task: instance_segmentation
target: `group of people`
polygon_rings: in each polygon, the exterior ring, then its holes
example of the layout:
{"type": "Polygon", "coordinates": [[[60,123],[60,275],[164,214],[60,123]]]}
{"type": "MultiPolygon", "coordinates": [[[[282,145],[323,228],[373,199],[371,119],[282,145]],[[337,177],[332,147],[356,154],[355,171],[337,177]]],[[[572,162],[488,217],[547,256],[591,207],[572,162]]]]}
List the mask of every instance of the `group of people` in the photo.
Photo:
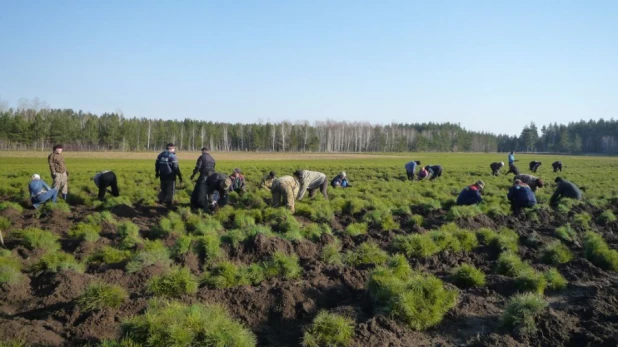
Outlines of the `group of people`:
{"type": "MultiPolygon", "coordinates": [[[[241,169],[236,167],[230,175],[215,172],[216,162],[207,147],[203,147],[191,177],[192,181],[199,173],[191,198],[192,207],[213,211],[228,204],[229,193],[235,192],[241,195],[246,191],[246,181],[241,169]]],[[[324,173],[309,170],[297,170],[290,175],[278,177],[274,171],[264,174],[258,188],[270,191],[272,195],[272,207],[285,205],[294,213],[296,201],[302,200],[306,193],[312,198],[318,190],[328,200],[328,180],[324,173]]],[[[63,146],[59,144],[54,146],[53,151],[48,158],[48,162],[52,179],[51,187],[37,174],[32,175],[29,185],[30,198],[35,209],[48,201],[56,202],[59,194],[63,199],[67,199],[69,174],[62,156],[63,146]]],[[[160,181],[159,203],[169,205],[173,203],[177,179],[182,185],[183,179],[173,143],[168,143],[165,150],[159,154],[155,163],[155,175],[160,181]]],[[[514,151],[508,154],[509,173],[514,173],[513,185],[509,190],[507,196],[514,210],[534,206],[536,202],[535,191],[544,186],[544,180],[528,174],[521,174],[515,165],[516,161],[514,151]]],[[[408,180],[434,180],[442,175],[442,165],[429,165],[421,167],[421,161],[411,161],[404,165],[408,180]]],[[[96,173],[92,179],[98,190],[98,198],[103,201],[107,192],[119,197],[117,177],[113,171],[105,170],[96,173]]],[[[573,183],[558,177],[554,180],[558,185],[549,203],[554,205],[563,197],[577,199],[582,199],[582,191],[573,183]]],[[[471,205],[481,203],[483,199],[481,194],[486,184],[481,180],[463,189],[457,199],[457,205],[471,205]]],[[[347,188],[352,187],[346,174],[343,170],[329,182],[333,188],[347,188]]],[[[497,176],[505,162],[495,162],[490,164],[492,175],[497,176]]],[[[541,164],[540,160],[529,163],[530,172],[536,173],[541,164]]],[[[555,172],[562,171],[562,162],[558,161],[551,164],[555,172]]]]}

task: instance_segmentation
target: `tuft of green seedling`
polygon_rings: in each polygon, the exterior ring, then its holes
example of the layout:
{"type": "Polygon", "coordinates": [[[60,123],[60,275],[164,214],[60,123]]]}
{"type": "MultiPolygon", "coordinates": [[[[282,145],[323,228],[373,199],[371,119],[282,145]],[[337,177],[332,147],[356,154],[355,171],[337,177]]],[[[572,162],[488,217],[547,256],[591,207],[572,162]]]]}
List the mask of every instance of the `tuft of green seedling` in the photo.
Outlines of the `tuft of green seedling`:
{"type": "Polygon", "coordinates": [[[618,251],[609,248],[602,236],[593,232],[587,232],[584,236],[584,254],[586,258],[596,265],[605,270],[618,271],[618,251]]]}
{"type": "Polygon", "coordinates": [[[128,296],[126,290],[119,286],[97,282],[93,282],[87,286],[83,294],[79,297],[77,301],[81,309],[85,311],[92,311],[108,308],[117,309],[125,301],[128,296]]]}
{"type": "Polygon", "coordinates": [[[311,326],[305,333],[303,337],[302,345],[306,347],[319,347],[323,346],[342,347],[348,346],[351,342],[354,331],[354,324],[353,320],[340,315],[327,312],[323,310],[318,313],[311,326]]]}
{"type": "Polygon", "coordinates": [[[345,233],[353,237],[355,236],[362,235],[367,233],[368,227],[367,223],[350,223],[345,229],[345,233]]]}
{"type": "Polygon", "coordinates": [[[336,238],[335,241],[323,247],[320,257],[321,260],[328,264],[337,265],[342,265],[343,263],[342,257],[340,252],[341,250],[341,242],[336,238]]]}
{"type": "Polygon", "coordinates": [[[280,277],[286,279],[294,279],[299,277],[302,271],[302,269],[298,263],[298,257],[295,255],[286,255],[280,252],[275,252],[271,258],[263,264],[263,273],[266,278],[276,277],[280,277]]]}
{"type": "Polygon", "coordinates": [[[388,258],[387,253],[380,249],[380,247],[374,243],[369,242],[359,245],[354,251],[349,251],[345,254],[344,258],[344,262],[351,266],[367,265],[371,264],[380,265],[385,263],[388,258]]]}
{"type": "Polygon", "coordinates": [[[538,318],[547,306],[547,302],[538,294],[530,293],[526,293],[512,297],[507,304],[505,311],[502,317],[502,324],[510,328],[517,333],[526,335],[535,333],[537,330],[537,320],[538,318]]]}
{"type": "Polygon", "coordinates": [[[186,294],[192,294],[196,292],[198,287],[198,283],[188,268],[172,267],[168,272],[163,274],[154,276],[148,281],[147,286],[148,292],[156,296],[169,297],[180,297],[186,294]]]}
{"type": "Polygon", "coordinates": [[[463,264],[453,271],[453,281],[459,286],[464,288],[475,287],[480,287],[485,286],[486,282],[484,273],[472,265],[468,264],[463,264]]]}
{"type": "Polygon", "coordinates": [[[109,246],[104,246],[96,251],[87,258],[87,263],[98,262],[108,264],[115,264],[124,262],[129,260],[132,256],[131,251],[117,249],[113,247],[109,246]]]}
{"type": "Polygon", "coordinates": [[[67,270],[71,270],[80,273],[84,273],[84,265],[80,263],[75,259],[73,255],[60,251],[55,252],[49,252],[43,255],[36,264],[33,265],[32,270],[37,271],[41,271],[58,272],[67,270]]]}
{"type": "Polygon", "coordinates": [[[166,267],[170,267],[171,263],[170,255],[169,251],[160,240],[154,241],[145,241],[144,244],[145,249],[137,252],[127,264],[126,269],[129,273],[137,272],[146,267],[156,264],[166,267]]]}
{"type": "Polygon", "coordinates": [[[97,224],[85,223],[79,223],[74,226],[67,232],[68,236],[72,238],[89,242],[96,242],[100,237],[99,233],[101,232],[101,226],[97,224]]]}
{"type": "Polygon", "coordinates": [[[119,246],[123,249],[133,249],[138,245],[143,243],[143,240],[140,235],[139,231],[139,227],[135,224],[129,221],[125,221],[117,224],[117,232],[120,238],[119,246]]]}
{"type": "Polygon", "coordinates": [[[561,241],[555,241],[545,246],[545,247],[542,251],[542,259],[546,264],[555,265],[566,263],[572,260],[573,256],[569,248],[564,245],[561,241]]]}
{"type": "Polygon", "coordinates": [[[576,240],[577,236],[577,235],[576,231],[572,229],[571,225],[568,222],[567,224],[563,226],[556,229],[555,231],[556,237],[557,237],[562,240],[568,242],[572,242],[576,240]]]}
{"type": "Polygon", "coordinates": [[[568,282],[560,273],[557,269],[551,268],[544,273],[544,277],[547,283],[547,287],[549,290],[556,291],[562,290],[567,287],[568,282]]]}
{"type": "Polygon", "coordinates": [[[12,234],[17,238],[19,238],[24,246],[31,250],[38,249],[42,249],[48,252],[54,252],[60,249],[60,244],[58,243],[59,237],[55,234],[49,231],[44,230],[36,228],[27,228],[29,229],[18,230],[12,234]]]}
{"type": "Polygon", "coordinates": [[[6,283],[9,284],[16,284],[21,282],[25,278],[21,272],[21,268],[22,266],[20,260],[9,251],[7,250],[0,250],[0,284],[6,283]]]}

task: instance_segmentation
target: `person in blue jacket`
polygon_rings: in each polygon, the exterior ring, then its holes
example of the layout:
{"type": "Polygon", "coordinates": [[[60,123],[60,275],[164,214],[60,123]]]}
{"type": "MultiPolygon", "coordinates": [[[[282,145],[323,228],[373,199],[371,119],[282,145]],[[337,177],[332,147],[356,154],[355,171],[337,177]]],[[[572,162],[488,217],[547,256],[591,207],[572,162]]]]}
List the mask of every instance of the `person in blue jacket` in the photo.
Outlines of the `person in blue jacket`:
{"type": "Polygon", "coordinates": [[[405,164],[405,167],[408,180],[414,180],[415,170],[416,172],[416,167],[421,165],[421,162],[419,161],[412,161],[405,164]]]}
{"type": "Polygon", "coordinates": [[[35,209],[36,209],[41,205],[50,200],[55,204],[57,200],[58,190],[53,188],[50,188],[48,184],[42,180],[38,174],[34,174],[31,178],[31,182],[29,184],[29,191],[32,204],[35,209]]]}
{"type": "Polygon", "coordinates": [[[523,208],[527,208],[532,207],[537,204],[536,197],[533,191],[528,185],[518,179],[514,181],[514,185],[509,189],[507,196],[508,200],[511,202],[511,206],[514,212],[520,211],[523,208]]]}
{"type": "Polygon", "coordinates": [[[178,177],[180,183],[183,182],[182,174],[180,170],[177,157],[175,155],[175,146],[172,142],[166,145],[166,151],[162,152],[159,154],[155,163],[155,177],[160,179],[160,186],[159,203],[164,203],[168,205],[172,204],[175,192],[176,178],[178,177]]]}
{"type": "Polygon", "coordinates": [[[457,205],[474,205],[482,202],[483,200],[480,192],[484,189],[484,182],[480,180],[474,184],[467,187],[462,190],[457,199],[457,205]]]}
{"type": "Polygon", "coordinates": [[[335,188],[339,187],[344,188],[352,187],[349,182],[347,178],[346,172],[342,171],[339,175],[335,176],[331,182],[331,187],[335,188]]]}

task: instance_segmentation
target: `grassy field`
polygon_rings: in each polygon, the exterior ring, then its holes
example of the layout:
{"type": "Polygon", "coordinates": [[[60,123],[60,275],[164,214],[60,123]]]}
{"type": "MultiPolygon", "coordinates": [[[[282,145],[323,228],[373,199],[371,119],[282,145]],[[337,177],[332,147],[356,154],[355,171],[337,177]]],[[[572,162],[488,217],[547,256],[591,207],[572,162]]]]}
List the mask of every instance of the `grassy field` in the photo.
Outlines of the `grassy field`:
{"type": "Polygon", "coordinates": [[[442,153],[378,154],[214,153],[218,172],[229,173],[238,166],[247,178],[248,194],[231,194],[231,204],[212,215],[189,209],[189,198],[194,185],[189,180],[198,153],[179,153],[185,183],[177,192],[177,205],[170,211],[156,203],[158,183],[154,176],[155,153],[66,153],[70,192],[67,203],[49,204],[37,211],[28,208],[27,182],[34,172],[51,184],[45,152],[2,153],[0,168],[0,226],[7,244],[0,254],[0,283],[6,295],[1,300],[0,335],[17,344],[85,344],[111,346],[142,345],[146,346],[193,345],[206,336],[213,345],[264,345],[349,346],[434,344],[459,345],[610,345],[618,343],[617,307],[612,302],[618,293],[618,257],[617,246],[618,158],[573,156],[517,155],[522,173],[528,173],[528,161],[539,160],[544,163],[536,174],[548,184],[537,191],[538,206],[513,217],[506,196],[514,175],[491,176],[490,162],[507,160],[503,154],[448,154],[442,153]],[[296,212],[270,208],[270,192],[256,189],[262,175],[274,169],[280,177],[299,169],[321,171],[331,178],[343,169],[354,187],[347,189],[329,189],[329,201],[320,196],[297,203],[296,212]],[[114,170],[118,176],[121,196],[98,202],[92,176],[100,170],[114,170]],[[404,166],[410,159],[443,166],[444,174],[435,181],[407,181],[404,166]],[[586,193],[583,201],[562,200],[556,208],[548,205],[558,175],[579,185],[586,193]],[[459,191],[480,179],[485,182],[484,202],[476,206],[455,206],[459,191]],[[567,166],[562,173],[553,174],[550,163],[559,159],[567,166]]]}

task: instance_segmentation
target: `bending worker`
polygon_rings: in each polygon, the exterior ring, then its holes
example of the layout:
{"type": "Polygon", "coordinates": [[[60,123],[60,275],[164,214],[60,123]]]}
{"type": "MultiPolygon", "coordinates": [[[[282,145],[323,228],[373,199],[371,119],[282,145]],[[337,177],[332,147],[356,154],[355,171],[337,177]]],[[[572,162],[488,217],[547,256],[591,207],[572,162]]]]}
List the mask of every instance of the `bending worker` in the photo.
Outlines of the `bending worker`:
{"type": "Polygon", "coordinates": [[[300,187],[300,183],[295,177],[291,176],[283,176],[278,178],[273,181],[271,189],[272,197],[272,207],[277,207],[283,205],[287,206],[293,214],[295,211],[295,200],[298,195],[300,187]]]}
{"type": "Polygon", "coordinates": [[[96,173],[93,178],[94,184],[99,188],[98,197],[99,200],[104,200],[108,187],[111,187],[111,194],[115,197],[119,197],[119,191],[118,187],[116,174],[112,171],[104,171],[96,173]]]}
{"type": "Polygon", "coordinates": [[[583,195],[578,186],[569,181],[565,180],[560,177],[556,177],[555,181],[558,185],[555,191],[550,200],[550,205],[557,205],[560,199],[564,197],[565,198],[569,198],[579,200],[583,199],[583,195]]]}
{"type": "Polygon", "coordinates": [[[514,177],[514,181],[519,180],[526,184],[530,187],[533,192],[536,192],[537,188],[542,188],[544,185],[544,181],[540,178],[538,178],[534,176],[526,174],[521,174],[514,177]]]}
{"type": "Polygon", "coordinates": [[[492,175],[494,176],[498,176],[499,174],[500,169],[504,166],[504,162],[494,162],[490,164],[490,167],[492,171],[492,175]]]}
{"type": "Polygon", "coordinates": [[[467,187],[462,190],[457,199],[457,205],[472,205],[476,204],[481,203],[483,199],[482,200],[481,192],[484,188],[484,182],[480,180],[474,184],[467,187]]]}
{"type": "Polygon", "coordinates": [[[414,180],[415,170],[416,172],[416,167],[421,165],[421,162],[419,161],[411,161],[406,164],[405,165],[406,172],[408,180],[414,180]]]}
{"type": "Polygon", "coordinates": [[[270,191],[274,181],[276,179],[276,175],[275,171],[270,171],[270,172],[262,177],[259,188],[263,189],[268,190],[270,191]]]}

